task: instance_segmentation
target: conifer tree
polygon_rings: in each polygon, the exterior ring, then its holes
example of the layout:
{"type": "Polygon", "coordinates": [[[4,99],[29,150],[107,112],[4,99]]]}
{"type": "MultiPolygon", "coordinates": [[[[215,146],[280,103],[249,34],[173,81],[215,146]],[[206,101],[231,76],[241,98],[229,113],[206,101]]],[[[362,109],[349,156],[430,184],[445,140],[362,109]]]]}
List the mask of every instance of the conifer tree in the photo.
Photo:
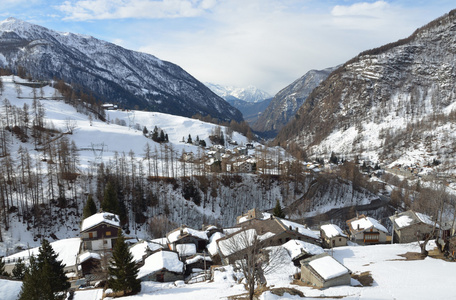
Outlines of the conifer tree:
{"type": "Polygon", "coordinates": [[[273,211],[273,215],[276,217],[283,218],[285,217],[285,215],[281,207],[279,200],[277,199],[276,205],[273,211]]]}
{"type": "Polygon", "coordinates": [[[23,262],[21,258],[19,258],[14,267],[12,271],[12,277],[15,279],[19,280],[23,280],[25,275],[26,269],[25,263],[23,262]]]}
{"type": "Polygon", "coordinates": [[[139,270],[134,261],[131,253],[125,241],[125,239],[121,231],[119,230],[118,238],[114,247],[112,256],[108,270],[110,278],[108,280],[108,286],[113,289],[114,292],[123,291],[123,295],[131,294],[135,294],[139,292],[141,288],[140,281],[137,276],[139,270]]]}
{"type": "Polygon", "coordinates": [[[57,260],[58,255],[55,252],[49,242],[44,238],[40,247],[38,256],[36,260],[37,265],[43,276],[42,280],[49,280],[51,287],[52,292],[54,293],[67,290],[70,286],[70,285],[64,272],[65,263],[64,265],[61,261],[57,260]]]}
{"type": "Polygon", "coordinates": [[[97,209],[95,203],[91,194],[89,194],[88,198],[83,210],[83,219],[85,219],[93,215],[97,212],[97,209]]]}
{"type": "Polygon", "coordinates": [[[101,204],[102,210],[106,212],[114,213],[115,214],[119,214],[119,204],[118,199],[117,192],[114,185],[109,181],[105,189],[103,201],[101,204]]]}
{"type": "Polygon", "coordinates": [[[57,260],[57,256],[49,242],[44,238],[39,249],[38,257],[30,256],[30,263],[24,275],[23,283],[20,294],[19,300],[51,300],[62,299],[65,297],[65,293],[59,293],[68,289],[70,285],[63,271],[65,266],[62,262],[57,260]]]}
{"type": "Polygon", "coordinates": [[[53,295],[45,294],[44,290],[49,290],[49,288],[44,288],[45,284],[47,287],[48,283],[47,280],[42,280],[42,274],[41,270],[37,266],[36,260],[32,255],[30,258],[30,263],[25,273],[21,290],[19,297],[19,300],[39,300],[44,299],[49,300],[53,300],[55,299],[53,295]]]}
{"type": "Polygon", "coordinates": [[[5,271],[5,262],[4,262],[2,257],[0,257],[0,276],[6,276],[10,275],[5,271]]]}

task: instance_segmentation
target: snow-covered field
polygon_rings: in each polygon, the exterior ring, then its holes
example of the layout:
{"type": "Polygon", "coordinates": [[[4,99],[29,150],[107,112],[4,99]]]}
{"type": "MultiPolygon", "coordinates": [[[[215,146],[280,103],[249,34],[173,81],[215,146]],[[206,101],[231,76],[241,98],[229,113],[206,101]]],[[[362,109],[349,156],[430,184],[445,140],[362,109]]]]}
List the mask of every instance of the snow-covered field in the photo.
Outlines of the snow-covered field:
{"type": "MultiPolygon", "coordinates": [[[[360,299],[456,299],[453,287],[456,276],[456,264],[433,258],[427,258],[423,260],[407,261],[398,255],[408,252],[418,252],[419,248],[416,243],[405,244],[362,246],[351,246],[335,248],[333,254],[336,259],[347,267],[355,274],[370,271],[374,281],[373,285],[368,287],[345,286],[333,287],[321,290],[291,284],[291,275],[297,270],[290,261],[285,261],[274,273],[267,275],[268,286],[272,288],[288,287],[297,289],[303,292],[307,299],[327,298],[360,299]]],[[[181,299],[190,300],[213,299],[226,299],[230,296],[242,294],[246,292],[242,284],[238,283],[233,277],[234,273],[230,268],[226,268],[226,272],[216,272],[213,282],[186,284],[181,281],[170,283],[142,282],[142,290],[138,295],[121,298],[131,300],[162,300],[181,299]]],[[[20,291],[20,283],[0,279],[0,299],[14,299],[20,291]]],[[[101,290],[83,290],[75,292],[75,299],[94,300],[101,299],[101,290]]],[[[302,299],[298,296],[292,296],[286,293],[282,298],[269,292],[264,292],[260,299],[266,300],[275,299],[302,299]]],[[[357,281],[352,279],[352,285],[357,285],[357,281]]]]}

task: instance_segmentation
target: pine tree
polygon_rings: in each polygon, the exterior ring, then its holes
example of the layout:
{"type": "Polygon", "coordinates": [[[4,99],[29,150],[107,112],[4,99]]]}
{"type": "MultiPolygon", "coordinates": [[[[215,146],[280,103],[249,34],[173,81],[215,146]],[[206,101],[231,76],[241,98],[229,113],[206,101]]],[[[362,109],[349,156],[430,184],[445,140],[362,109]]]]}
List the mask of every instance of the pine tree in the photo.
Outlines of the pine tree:
{"type": "Polygon", "coordinates": [[[117,193],[114,185],[110,182],[108,182],[106,187],[105,189],[103,201],[101,204],[102,210],[106,212],[110,212],[115,214],[119,214],[119,205],[117,193]]]}
{"type": "Polygon", "coordinates": [[[5,262],[4,262],[2,257],[0,257],[0,276],[9,276],[9,275],[5,270],[5,262]]]}
{"type": "Polygon", "coordinates": [[[26,269],[25,263],[23,262],[21,258],[19,258],[14,267],[12,271],[12,277],[15,279],[19,280],[23,280],[25,275],[26,269]]]}
{"type": "Polygon", "coordinates": [[[139,270],[135,263],[128,247],[126,243],[123,234],[119,231],[119,236],[114,247],[112,257],[110,261],[110,267],[108,267],[109,276],[108,285],[111,288],[116,292],[119,291],[123,291],[124,295],[131,294],[135,294],[139,292],[141,288],[140,281],[137,276],[139,270]]]}
{"type": "Polygon", "coordinates": [[[273,215],[276,217],[283,218],[285,217],[285,215],[281,207],[279,200],[277,199],[276,205],[273,211],[273,215]]]}
{"type": "Polygon", "coordinates": [[[50,244],[46,239],[43,239],[40,247],[38,256],[36,258],[32,256],[30,258],[30,263],[24,275],[23,282],[20,295],[18,300],[50,300],[61,299],[66,295],[63,292],[71,286],[64,273],[64,269],[65,265],[60,261],[57,260],[57,255],[50,244]]]}
{"type": "MultiPolygon", "coordinates": [[[[42,288],[46,285],[48,285],[47,280],[41,280],[43,279],[41,270],[37,267],[36,259],[31,255],[29,266],[25,273],[21,290],[19,297],[19,300],[39,300],[44,299],[49,300],[53,300],[55,299],[53,295],[44,295],[42,288]]],[[[49,290],[47,287],[45,290],[49,290]]]]}
{"type": "Polygon", "coordinates": [[[70,285],[64,272],[65,263],[64,265],[61,261],[57,260],[58,256],[50,244],[46,239],[43,239],[41,245],[39,249],[39,253],[36,261],[37,263],[38,269],[42,271],[44,278],[48,279],[53,293],[67,290],[70,286],[70,285]]]}
{"type": "Polygon", "coordinates": [[[97,212],[97,209],[95,203],[91,194],[89,194],[87,201],[83,209],[83,219],[85,219],[93,215],[97,212]]]}

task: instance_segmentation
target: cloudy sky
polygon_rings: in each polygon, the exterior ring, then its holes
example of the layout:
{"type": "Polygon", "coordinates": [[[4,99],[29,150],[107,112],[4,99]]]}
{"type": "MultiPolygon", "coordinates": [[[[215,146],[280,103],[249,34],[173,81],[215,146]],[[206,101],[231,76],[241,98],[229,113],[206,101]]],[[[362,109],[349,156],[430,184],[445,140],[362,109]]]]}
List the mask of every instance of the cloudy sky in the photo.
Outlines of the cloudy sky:
{"type": "Polygon", "coordinates": [[[253,85],[274,94],[311,69],[321,69],[341,64],[361,52],[408,36],[417,28],[455,8],[454,0],[392,0],[370,1],[336,0],[65,0],[1,0],[0,18],[14,17],[59,31],[85,34],[117,44],[129,49],[150,53],[161,59],[178,64],[200,81],[243,87],[253,85]]]}

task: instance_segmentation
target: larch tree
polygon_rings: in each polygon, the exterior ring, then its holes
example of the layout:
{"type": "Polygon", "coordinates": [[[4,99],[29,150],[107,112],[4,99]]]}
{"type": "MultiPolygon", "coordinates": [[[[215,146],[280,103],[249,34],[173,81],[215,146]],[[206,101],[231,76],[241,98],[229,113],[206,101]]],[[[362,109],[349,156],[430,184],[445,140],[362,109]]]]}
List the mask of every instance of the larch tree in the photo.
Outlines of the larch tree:
{"type": "Polygon", "coordinates": [[[123,292],[123,295],[137,294],[141,288],[140,280],[137,277],[139,270],[134,261],[131,253],[126,243],[123,234],[119,232],[118,238],[114,247],[108,270],[109,275],[108,286],[116,292],[123,292]]]}

